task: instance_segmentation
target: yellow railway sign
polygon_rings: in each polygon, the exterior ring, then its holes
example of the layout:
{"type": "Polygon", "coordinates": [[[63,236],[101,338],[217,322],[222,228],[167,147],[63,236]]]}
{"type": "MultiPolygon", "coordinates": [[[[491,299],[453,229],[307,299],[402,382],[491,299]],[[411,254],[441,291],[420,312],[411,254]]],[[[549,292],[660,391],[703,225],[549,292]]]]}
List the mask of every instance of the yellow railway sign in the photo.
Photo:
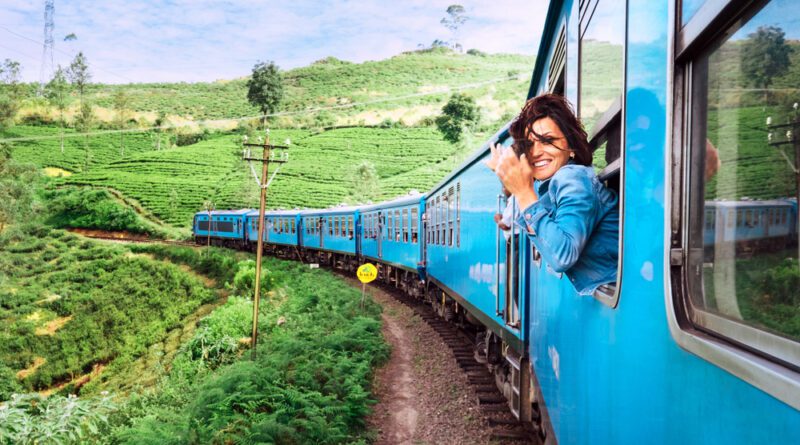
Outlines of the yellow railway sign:
{"type": "Polygon", "coordinates": [[[357,271],[357,276],[360,281],[365,284],[371,282],[377,278],[377,267],[370,263],[366,263],[359,267],[357,271]]]}

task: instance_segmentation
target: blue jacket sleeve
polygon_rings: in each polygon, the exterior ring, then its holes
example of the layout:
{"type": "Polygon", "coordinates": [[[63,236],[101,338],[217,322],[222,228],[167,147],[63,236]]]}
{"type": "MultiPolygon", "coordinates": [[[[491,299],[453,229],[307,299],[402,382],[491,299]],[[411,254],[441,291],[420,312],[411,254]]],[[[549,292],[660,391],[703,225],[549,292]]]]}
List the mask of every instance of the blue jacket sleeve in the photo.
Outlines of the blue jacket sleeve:
{"type": "Polygon", "coordinates": [[[593,192],[591,179],[586,175],[559,171],[551,179],[548,193],[543,194],[538,201],[520,213],[517,223],[524,227],[542,257],[555,272],[565,272],[576,263],[593,229],[597,208],[596,197],[593,192]]]}

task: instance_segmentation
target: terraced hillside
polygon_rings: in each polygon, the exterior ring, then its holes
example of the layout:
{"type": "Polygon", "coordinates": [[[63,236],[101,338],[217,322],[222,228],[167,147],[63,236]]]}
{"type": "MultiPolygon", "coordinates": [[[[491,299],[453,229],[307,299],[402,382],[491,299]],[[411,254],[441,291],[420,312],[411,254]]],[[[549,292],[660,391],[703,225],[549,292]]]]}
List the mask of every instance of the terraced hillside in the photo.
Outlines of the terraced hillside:
{"type": "MultiPolygon", "coordinates": [[[[288,208],[339,204],[352,195],[354,166],[363,161],[372,162],[379,177],[380,197],[392,197],[412,189],[425,190],[446,175],[454,164],[450,161],[458,152],[458,147],[443,141],[439,133],[431,128],[347,128],[328,131],[316,134],[301,130],[276,130],[271,133],[275,141],[291,140],[290,161],[283,165],[270,188],[269,208],[288,208]]],[[[60,183],[105,187],[115,189],[136,200],[162,220],[175,225],[187,225],[191,220],[191,215],[202,207],[204,201],[210,199],[220,208],[253,207],[258,204],[258,190],[249,167],[241,161],[241,148],[239,135],[223,135],[193,145],[166,150],[135,153],[89,171],[60,179],[60,183]]],[[[254,166],[260,175],[260,166],[254,166]]]]}

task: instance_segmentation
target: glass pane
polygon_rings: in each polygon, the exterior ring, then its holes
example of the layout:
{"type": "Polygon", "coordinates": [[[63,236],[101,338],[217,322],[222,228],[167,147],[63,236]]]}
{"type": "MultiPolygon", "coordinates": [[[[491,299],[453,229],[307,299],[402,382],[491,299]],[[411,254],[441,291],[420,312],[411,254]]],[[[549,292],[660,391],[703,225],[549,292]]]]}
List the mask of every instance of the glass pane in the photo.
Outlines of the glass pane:
{"type": "Polygon", "coordinates": [[[681,9],[682,7],[681,15],[682,25],[686,25],[700,8],[706,0],[683,0],[681,3],[681,9]]]}
{"type": "Polygon", "coordinates": [[[594,124],[622,94],[623,82],[623,61],[625,30],[625,2],[605,0],[598,4],[580,43],[580,82],[579,115],[587,131],[591,135],[594,124]]]}
{"type": "Polygon", "coordinates": [[[692,270],[695,276],[691,302],[695,308],[797,341],[800,337],[800,265],[798,261],[797,235],[798,231],[797,198],[800,193],[800,180],[794,171],[800,163],[800,140],[796,135],[800,128],[798,77],[800,73],[800,46],[797,42],[800,10],[789,0],[771,2],[744,24],[728,31],[725,38],[693,63],[693,81],[692,176],[693,183],[703,183],[702,193],[691,195],[691,210],[692,270]]]}

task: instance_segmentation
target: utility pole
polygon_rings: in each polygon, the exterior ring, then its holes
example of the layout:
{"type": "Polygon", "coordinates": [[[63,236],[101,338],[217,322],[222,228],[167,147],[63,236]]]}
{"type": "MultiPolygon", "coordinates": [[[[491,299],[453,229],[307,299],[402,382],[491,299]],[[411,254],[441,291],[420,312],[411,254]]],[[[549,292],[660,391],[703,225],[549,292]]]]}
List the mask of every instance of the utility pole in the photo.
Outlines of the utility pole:
{"type": "Polygon", "coordinates": [[[795,208],[796,230],[796,240],[798,244],[798,259],[800,262],[800,212],[797,210],[800,209],[800,139],[796,136],[800,130],[800,119],[798,115],[798,102],[793,103],[793,112],[791,117],[786,124],[772,124],[772,118],[768,116],[766,121],[768,132],[767,138],[770,146],[778,148],[781,154],[790,165],[795,175],[796,188],[795,192],[796,198],[795,208]],[[781,146],[790,145],[794,148],[794,158],[792,163],[781,146]],[[776,137],[774,131],[779,130],[779,134],[785,130],[783,134],[783,138],[776,137]]]}
{"type": "Polygon", "coordinates": [[[208,219],[207,224],[208,222],[207,229],[207,248],[206,250],[209,256],[210,254],[210,238],[212,227],[212,217],[211,213],[215,208],[215,204],[211,201],[206,201],[205,206],[207,211],[208,219]]]}
{"type": "Polygon", "coordinates": [[[251,170],[260,188],[260,201],[258,223],[258,235],[253,308],[253,320],[251,340],[251,354],[252,360],[256,359],[257,353],[258,321],[258,312],[260,292],[260,281],[262,261],[264,229],[264,218],[268,187],[277,173],[280,167],[274,172],[272,177],[268,179],[269,163],[282,164],[288,162],[288,150],[290,142],[287,138],[285,146],[271,145],[269,141],[269,129],[266,129],[266,139],[264,144],[250,143],[245,139],[243,143],[243,161],[260,161],[262,165],[262,174],[259,180],[251,163],[251,170]],[[263,150],[262,157],[251,157],[250,147],[259,147],[263,150]]]}

